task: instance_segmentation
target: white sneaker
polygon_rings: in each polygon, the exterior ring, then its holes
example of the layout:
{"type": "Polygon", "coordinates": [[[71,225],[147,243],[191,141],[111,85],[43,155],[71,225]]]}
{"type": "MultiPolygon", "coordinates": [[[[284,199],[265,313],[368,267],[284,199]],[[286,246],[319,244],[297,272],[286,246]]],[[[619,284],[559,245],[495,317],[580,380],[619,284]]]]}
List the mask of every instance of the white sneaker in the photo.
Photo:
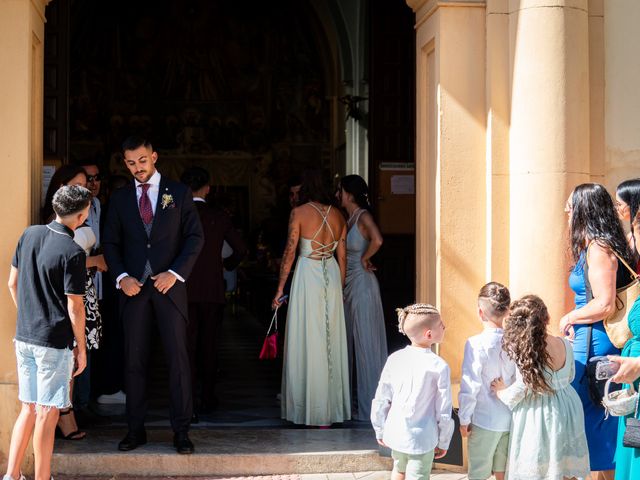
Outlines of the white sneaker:
{"type": "Polygon", "coordinates": [[[126,404],[126,394],[122,391],[115,392],[117,393],[106,395],[101,395],[96,399],[97,403],[102,404],[126,404]]]}
{"type": "MultiPolygon", "coordinates": [[[[12,476],[7,474],[6,473],[3,477],[3,480],[14,480],[12,476]]],[[[25,475],[20,474],[20,476],[18,480],[25,480],[27,479],[23,476],[25,475]]]]}

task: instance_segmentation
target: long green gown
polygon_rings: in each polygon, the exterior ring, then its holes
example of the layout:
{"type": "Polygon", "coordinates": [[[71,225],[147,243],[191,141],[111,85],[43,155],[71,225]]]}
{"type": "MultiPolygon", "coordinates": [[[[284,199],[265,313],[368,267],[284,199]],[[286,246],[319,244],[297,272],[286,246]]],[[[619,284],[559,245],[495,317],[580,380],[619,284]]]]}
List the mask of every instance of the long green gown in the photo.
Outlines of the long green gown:
{"type": "Polygon", "coordinates": [[[351,413],[346,333],[341,276],[338,264],[333,255],[338,243],[327,221],[329,209],[325,215],[314,205],[310,203],[323,217],[321,226],[311,240],[301,237],[299,241],[299,255],[293,278],[287,317],[282,384],[281,417],[294,423],[315,426],[325,426],[351,419],[351,413]],[[334,240],[326,245],[315,239],[323,228],[328,228],[334,240]]]}

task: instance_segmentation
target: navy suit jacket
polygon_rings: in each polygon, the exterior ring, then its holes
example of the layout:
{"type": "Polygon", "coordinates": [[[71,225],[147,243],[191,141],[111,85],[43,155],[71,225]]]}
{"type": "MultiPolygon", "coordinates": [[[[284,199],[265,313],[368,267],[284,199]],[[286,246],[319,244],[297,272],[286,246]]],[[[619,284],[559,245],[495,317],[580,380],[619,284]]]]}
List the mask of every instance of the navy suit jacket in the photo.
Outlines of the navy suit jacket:
{"type": "MultiPolygon", "coordinates": [[[[200,220],[190,190],[184,185],[161,176],[158,197],[151,234],[147,236],[139,211],[134,182],[127,186],[115,191],[110,199],[102,240],[104,254],[112,278],[116,278],[125,272],[138,279],[142,277],[147,259],[150,263],[153,275],[171,270],[187,280],[203,246],[204,238],[200,220]],[[172,195],[173,203],[165,208],[161,205],[164,194],[172,195]]],[[[178,280],[166,294],[186,318],[188,309],[186,285],[178,280]]]]}

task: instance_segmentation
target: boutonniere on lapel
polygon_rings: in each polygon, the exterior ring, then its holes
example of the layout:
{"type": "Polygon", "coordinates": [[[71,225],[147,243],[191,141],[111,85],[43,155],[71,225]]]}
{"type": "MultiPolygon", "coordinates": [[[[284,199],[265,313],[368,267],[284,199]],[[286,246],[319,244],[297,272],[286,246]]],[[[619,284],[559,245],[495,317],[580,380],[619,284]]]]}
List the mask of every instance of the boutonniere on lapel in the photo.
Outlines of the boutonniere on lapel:
{"type": "Polygon", "coordinates": [[[163,210],[170,208],[175,208],[175,203],[173,197],[170,193],[163,193],[161,199],[161,205],[163,210]]]}

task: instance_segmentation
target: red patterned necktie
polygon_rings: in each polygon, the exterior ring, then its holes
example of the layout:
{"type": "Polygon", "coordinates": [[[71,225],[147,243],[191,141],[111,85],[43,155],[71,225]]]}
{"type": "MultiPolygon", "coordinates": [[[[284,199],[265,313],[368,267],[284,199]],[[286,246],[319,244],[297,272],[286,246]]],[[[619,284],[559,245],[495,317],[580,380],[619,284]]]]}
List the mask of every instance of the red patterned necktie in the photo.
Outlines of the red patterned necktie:
{"type": "Polygon", "coordinates": [[[138,186],[142,189],[142,193],[139,200],[139,208],[141,217],[144,223],[147,225],[151,224],[153,220],[153,211],[149,197],[147,193],[151,185],[149,184],[142,184],[138,186]]]}

